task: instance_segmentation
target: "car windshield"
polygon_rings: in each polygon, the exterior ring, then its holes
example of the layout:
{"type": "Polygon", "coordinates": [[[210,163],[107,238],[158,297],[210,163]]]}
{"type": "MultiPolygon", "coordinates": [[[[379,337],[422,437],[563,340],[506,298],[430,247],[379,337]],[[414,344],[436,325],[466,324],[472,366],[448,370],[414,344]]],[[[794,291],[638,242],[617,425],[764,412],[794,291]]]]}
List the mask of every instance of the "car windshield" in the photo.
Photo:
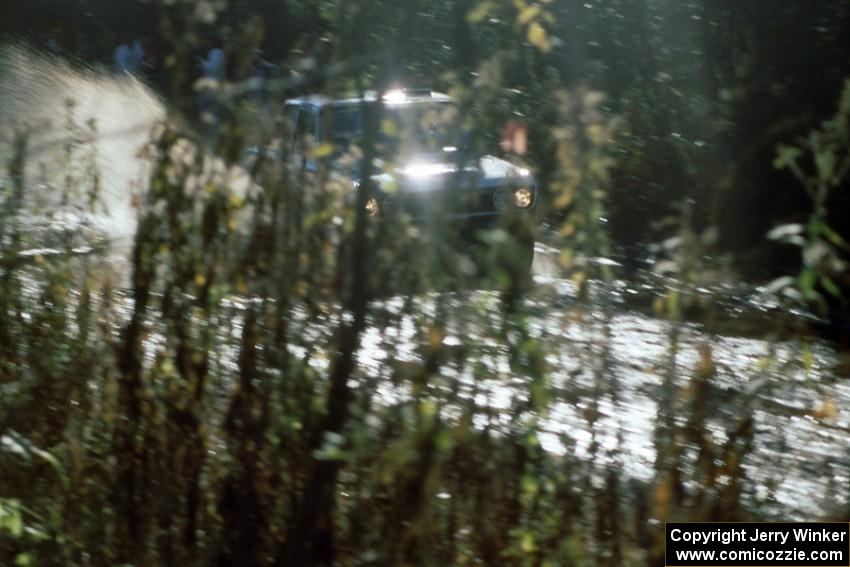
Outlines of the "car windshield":
{"type": "MultiPolygon", "coordinates": [[[[459,113],[456,104],[449,102],[437,102],[430,101],[387,105],[383,106],[376,148],[380,155],[402,157],[412,154],[435,153],[454,150],[462,138],[459,123],[459,113]]],[[[359,105],[334,106],[331,113],[330,126],[332,142],[342,148],[359,141],[362,135],[363,121],[363,107],[359,105]]]]}

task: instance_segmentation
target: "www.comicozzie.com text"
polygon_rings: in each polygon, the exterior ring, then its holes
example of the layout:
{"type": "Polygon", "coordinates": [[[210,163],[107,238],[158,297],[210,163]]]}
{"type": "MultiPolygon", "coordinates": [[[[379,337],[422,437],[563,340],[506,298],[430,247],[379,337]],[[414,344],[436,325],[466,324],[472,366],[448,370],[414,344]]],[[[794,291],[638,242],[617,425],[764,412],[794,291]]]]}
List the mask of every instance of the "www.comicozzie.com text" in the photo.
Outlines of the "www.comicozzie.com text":
{"type": "Polygon", "coordinates": [[[670,532],[670,540],[675,541],[683,541],[696,544],[703,543],[721,543],[725,545],[734,542],[744,542],[748,541],[761,542],[777,542],[785,545],[792,533],[796,542],[833,542],[846,541],[847,532],[824,529],[816,530],[809,528],[797,528],[790,532],[778,530],[760,529],[750,529],[744,528],[728,530],[720,529],[708,531],[689,531],[676,528],[670,532]]]}

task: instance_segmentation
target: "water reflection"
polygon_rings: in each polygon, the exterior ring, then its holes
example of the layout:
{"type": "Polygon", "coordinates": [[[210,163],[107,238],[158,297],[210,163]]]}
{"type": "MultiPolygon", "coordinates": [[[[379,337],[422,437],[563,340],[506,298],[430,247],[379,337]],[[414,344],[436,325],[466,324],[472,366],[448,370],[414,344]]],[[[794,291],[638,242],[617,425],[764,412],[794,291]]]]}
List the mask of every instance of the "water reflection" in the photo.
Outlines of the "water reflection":
{"type": "MultiPolygon", "coordinates": [[[[795,338],[779,341],[709,332],[697,322],[677,323],[661,319],[644,310],[633,308],[632,289],[624,281],[605,286],[595,283],[594,302],[586,305],[577,301],[575,283],[557,272],[556,251],[538,244],[535,263],[535,283],[524,306],[531,315],[527,332],[544,344],[549,405],[539,412],[531,407],[527,377],[516,374],[504,344],[493,337],[501,318],[500,298],[497,292],[428,293],[413,298],[397,296],[372,303],[369,313],[370,324],[362,335],[352,386],[375,392],[375,404],[401,404],[415,395],[411,381],[398,379],[407,369],[422,366],[428,348],[439,347],[444,365],[422,387],[436,398],[449,401],[441,409],[448,418],[457,418],[469,407],[477,408],[473,425],[503,435],[517,434],[516,407],[529,406],[522,418],[536,425],[541,446],[553,454],[572,454],[602,466],[617,465],[631,478],[649,482],[656,473],[655,430],[662,398],[662,379],[671,361],[670,338],[675,325],[680,341],[675,355],[677,395],[688,396],[689,381],[701,362],[703,344],[710,344],[714,366],[702,404],[711,408],[706,432],[717,446],[728,441],[728,429],[751,407],[754,421],[754,443],[743,464],[752,489],[743,499],[769,517],[787,519],[810,518],[828,514],[844,501],[850,446],[850,417],[839,410],[850,401],[850,386],[831,376],[839,357],[828,343],[795,338]],[[440,313],[452,313],[438,339],[422,333],[422,317],[433,319],[440,313]],[[478,316],[464,318],[471,308],[478,316]]],[[[323,352],[341,318],[338,306],[327,306],[319,315],[295,308],[290,315],[299,339],[290,341],[290,353],[325,375],[333,353],[323,352]]],[[[244,311],[267,300],[234,296],[225,299],[216,327],[221,336],[211,360],[215,376],[236,375],[244,311]]],[[[152,322],[146,341],[146,359],[149,366],[168,348],[157,322],[152,322]]],[[[211,404],[225,408],[232,384],[211,383],[211,404]]],[[[736,314],[765,313],[765,303],[734,305],[736,314]]],[[[128,294],[118,293],[121,314],[128,315],[133,309],[128,294]]],[[[23,251],[24,255],[44,254],[44,248],[23,251]]],[[[683,425],[689,417],[682,413],[674,418],[683,425]]]]}

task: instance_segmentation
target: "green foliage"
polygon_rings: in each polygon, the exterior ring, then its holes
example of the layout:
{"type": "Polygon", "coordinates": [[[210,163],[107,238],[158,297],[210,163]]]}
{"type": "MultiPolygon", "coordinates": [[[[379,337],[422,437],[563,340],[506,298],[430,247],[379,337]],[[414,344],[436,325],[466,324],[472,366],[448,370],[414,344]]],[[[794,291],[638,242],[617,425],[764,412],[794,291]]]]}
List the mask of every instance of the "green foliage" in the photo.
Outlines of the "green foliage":
{"type": "MultiPolygon", "coordinates": [[[[779,145],[773,167],[789,170],[800,183],[811,201],[812,211],[806,224],[789,224],[776,227],[767,235],[772,239],[799,247],[802,253],[803,265],[794,287],[785,287],[784,292],[787,296],[817,305],[823,310],[827,310],[827,300],[823,295],[824,291],[835,300],[844,301],[842,289],[846,286],[848,275],[847,254],[850,250],[846,241],[829,223],[829,204],[836,193],[845,189],[842,185],[847,181],[850,170],[850,81],[846,81],[839,103],[837,115],[823,123],[821,129],[812,132],[799,146],[779,145]]],[[[787,281],[779,279],[773,287],[780,287],[787,281]]]]}
{"type": "MultiPolygon", "coordinates": [[[[711,334],[714,304],[699,294],[729,267],[707,209],[712,198],[733,186],[719,142],[733,135],[731,100],[752,87],[745,68],[728,69],[716,60],[703,75],[691,54],[731,43],[726,31],[713,43],[713,25],[729,15],[717,2],[534,2],[497,0],[437,2],[186,2],[155,4],[172,80],[170,121],[156,129],[145,152],[150,166],[127,273],[118,273],[98,246],[83,255],[72,237],[47,250],[27,228],[29,137],[18,131],[9,142],[0,213],[0,562],[21,565],[647,565],[661,560],[658,523],[668,520],[738,520],[762,517],[752,472],[758,393],[795,369],[775,366],[772,351],[759,360],[746,387],[716,386],[724,363],[710,333],[695,341],[688,318],[701,308],[711,334]],[[382,136],[399,135],[399,125],[382,120],[380,104],[368,107],[362,139],[345,156],[365,181],[356,188],[329,165],[340,149],[326,142],[309,149],[317,171],[289,166],[270,151],[245,159],[248,144],[280,152],[293,137],[276,101],[293,89],[388,88],[398,83],[448,89],[461,103],[473,153],[495,152],[501,127],[508,120],[522,122],[529,132],[530,152],[509,158],[536,171],[543,195],[537,219],[506,215],[472,242],[442,218],[426,229],[401,213],[375,223],[365,209],[379,174],[397,165],[375,157],[382,136]],[[629,403],[615,352],[618,315],[633,315],[618,293],[609,220],[625,217],[642,238],[667,238],[653,249],[664,287],[655,295],[656,335],[662,355],[636,371],[650,378],[640,386],[660,401],[652,420],[648,477],[632,478],[625,449],[629,403]],[[193,56],[207,33],[228,35],[234,82],[224,87],[216,136],[201,136],[177,114],[193,105],[193,56]],[[286,74],[270,85],[271,104],[238,98],[254,48],[273,46],[286,74]],[[528,281],[528,251],[544,218],[554,233],[545,235],[570,298],[528,281]],[[283,39],[265,16],[284,11],[299,36],[283,39]]],[[[792,171],[806,187],[816,211],[807,223],[779,226],[770,236],[803,247],[804,267],[796,283],[806,301],[842,291],[846,244],[827,219],[828,202],[846,179],[850,85],[838,115],[800,144],[780,147],[774,166],[792,171]]],[[[69,105],[66,144],[43,181],[88,212],[103,211],[97,123],[78,124],[69,105]]],[[[798,358],[807,377],[815,368],[815,352],[805,343],[798,358]]],[[[828,420],[837,410],[827,402],[809,416],[828,420]]],[[[629,368],[645,364],[640,351],[629,368]]]]}

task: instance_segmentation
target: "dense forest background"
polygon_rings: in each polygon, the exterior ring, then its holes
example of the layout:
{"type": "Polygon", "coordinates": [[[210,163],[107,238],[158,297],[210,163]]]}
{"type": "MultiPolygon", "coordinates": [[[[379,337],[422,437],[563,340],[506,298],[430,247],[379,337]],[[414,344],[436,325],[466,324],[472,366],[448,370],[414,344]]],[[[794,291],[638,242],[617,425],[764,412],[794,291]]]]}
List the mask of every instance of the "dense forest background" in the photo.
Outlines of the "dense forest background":
{"type": "Polygon", "coordinates": [[[0,14],[0,480],[0,563],[20,565],[529,565],[660,565],[665,521],[847,520],[850,507],[847,329],[850,142],[850,5],[843,1],[595,0],[304,0],[37,0],[3,3],[0,14]],[[273,148],[290,132],[281,102],[292,95],[383,90],[401,85],[447,91],[460,103],[475,151],[498,154],[533,170],[543,194],[533,227],[538,245],[533,282],[516,267],[517,232],[506,224],[481,236],[489,246],[465,256],[448,227],[425,231],[396,218],[373,224],[367,215],[382,104],[365,105],[360,184],[342,186],[324,165],[333,148],[314,147],[317,169],[311,177],[248,147],[273,148]],[[111,214],[97,203],[103,195],[132,212],[132,241],[118,262],[79,219],[111,214]],[[223,46],[227,63],[213,130],[199,109],[200,61],[214,44],[223,46]],[[134,38],[146,43],[155,63],[135,78],[113,72],[114,47],[134,38]],[[528,153],[509,152],[500,137],[510,121],[528,128],[528,153]],[[276,70],[261,92],[246,91],[260,58],[276,70]],[[117,164],[144,173],[141,186],[131,185],[117,164]],[[135,118],[150,118],[151,128],[129,131],[135,118]]]}
{"type": "MultiPolygon", "coordinates": [[[[761,277],[796,269],[799,258],[795,250],[771,244],[763,237],[775,224],[804,220],[812,203],[793,176],[772,166],[778,144],[792,144],[833,114],[849,65],[846,55],[850,9],[842,2],[735,3],[718,0],[685,3],[648,0],[602,2],[570,0],[537,4],[490,2],[363,2],[236,1],[225,3],[71,1],[59,3],[44,1],[6,4],[0,34],[45,48],[51,40],[61,53],[87,64],[111,65],[112,51],[125,36],[153,41],[163,56],[173,55],[175,85],[163,86],[164,92],[187,91],[199,73],[196,62],[214,36],[228,38],[230,51],[261,49],[265,59],[288,69],[297,56],[316,58],[319,65],[339,60],[353,64],[329,86],[318,72],[311,82],[298,86],[301,93],[324,89],[351,90],[353,74],[390,77],[398,84],[447,90],[480,84],[483,61],[499,76],[498,104],[504,115],[493,118],[494,124],[515,114],[530,126],[532,159],[545,182],[551,173],[551,99],[558,88],[584,85],[605,93],[604,111],[623,119],[609,204],[613,237],[622,244],[641,244],[626,251],[627,260],[641,258],[644,245],[670,236],[670,217],[679,218],[675,203],[692,198],[694,221],[700,226],[716,225],[720,234],[718,251],[736,251],[736,267],[748,276],[761,277]],[[534,44],[529,24],[545,29],[544,50],[534,44]]],[[[828,208],[835,227],[843,232],[846,197],[836,191],[828,208]]],[[[231,79],[244,78],[248,67],[233,63],[231,79]]]]}

